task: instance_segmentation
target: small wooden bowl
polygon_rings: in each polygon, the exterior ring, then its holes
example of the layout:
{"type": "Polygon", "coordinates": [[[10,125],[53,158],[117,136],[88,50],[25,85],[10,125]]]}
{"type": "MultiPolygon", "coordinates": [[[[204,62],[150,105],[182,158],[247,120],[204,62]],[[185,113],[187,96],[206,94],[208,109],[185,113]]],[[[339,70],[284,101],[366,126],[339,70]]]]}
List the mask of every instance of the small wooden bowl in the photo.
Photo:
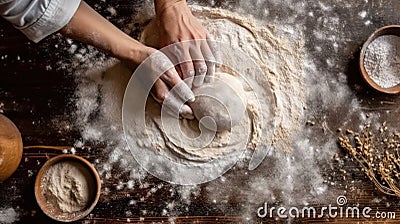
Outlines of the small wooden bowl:
{"type": "Polygon", "coordinates": [[[396,94],[400,93],[400,84],[390,88],[384,88],[380,86],[372,80],[372,79],[367,72],[364,66],[364,60],[365,54],[369,45],[370,44],[377,38],[381,36],[388,35],[393,35],[400,36],[400,25],[388,25],[390,26],[385,26],[375,31],[368,39],[364,44],[361,51],[359,63],[361,74],[363,78],[371,87],[380,92],[388,94],[396,94]]]}
{"type": "Polygon", "coordinates": [[[78,220],[83,218],[87,216],[94,208],[98,201],[100,196],[101,186],[101,182],[98,174],[95,168],[86,160],[80,157],[73,155],[61,155],[54,157],[47,161],[40,170],[36,178],[35,185],[35,195],[37,202],[41,209],[46,215],[55,220],[63,222],[70,222],[78,220]],[[84,210],[72,213],[64,212],[54,207],[48,203],[45,197],[42,192],[42,180],[44,175],[49,168],[54,165],[60,162],[64,162],[65,161],[72,161],[80,163],[84,167],[92,174],[93,181],[96,187],[96,188],[92,190],[96,192],[93,194],[92,203],[88,204],[84,210]]]}

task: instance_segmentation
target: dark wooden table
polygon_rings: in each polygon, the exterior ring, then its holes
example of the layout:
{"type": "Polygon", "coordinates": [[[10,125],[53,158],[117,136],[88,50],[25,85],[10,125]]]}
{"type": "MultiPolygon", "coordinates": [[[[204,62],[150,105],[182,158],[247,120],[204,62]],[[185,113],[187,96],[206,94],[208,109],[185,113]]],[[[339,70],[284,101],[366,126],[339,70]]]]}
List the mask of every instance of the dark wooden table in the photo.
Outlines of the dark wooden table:
{"type": "MultiPolygon", "coordinates": [[[[0,112],[10,118],[19,128],[23,136],[24,145],[38,145],[71,146],[80,136],[74,120],[74,95],[76,84],[72,75],[66,69],[58,68],[56,62],[67,61],[71,54],[62,50],[68,44],[61,36],[54,35],[37,44],[31,43],[18,31],[4,21],[0,19],[0,112]],[[71,127],[69,128],[60,128],[60,123],[71,127]]],[[[365,111],[377,111],[382,114],[380,120],[400,125],[399,107],[400,98],[396,96],[389,96],[377,93],[365,85],[358,72],[357,62],[360,48],[371,32],[384,25],[398,24],[400,20],[400,2],[396,0],[381,0],[359,1],[354,8],[344,8],[345,1],[312,1],[296,0],[295,3],[304,1],[316,17],[310,17],[306,12],[297,19],[306,26],[306,48],[314,58],[318,68],[346,74],[351,88],[365,107],[365,111]],[[317,17],[325,14],[341,18],[342,25],[339,30],[330,31],[332,35],[347,37],[348,41],[342,43],[337,51],[333,50],[331,44],[314,36],[313,32],[320,24],[315,22],[317,17]],[[357,17],[360,10],[365,10],[370,18],[371,24],[367,25],[357,17]],[[327,67],[326,58],[337,58],[338,66],[327,67]],[[332,7],[332,11],[326,12],[321,9],[321,4],[332,7]],[[318,44],[326,50],[321,53],[313,48],[318,44]]],[[[13,207],[19,214],[20,223],[49,223],[54,222],[43,214],[35,201],[33,190],[36,173],[48,158],[63,153],[58,150],[33,148],[24,150],[23,159],[18,169],[12,177],[0,185],[0,208],[13,207]]],[[[127,208],[131,194],[140,199],[141,190],[123,190],[113,194],[103,195],[91,215],[76,223],[103,223],[146,222],[168,222],[169,218],[162,216],[162,207],[159,202],[174,199],[161,189],[157,197],[153,197],[127,208]],[[152,215],[143,215],[139,211],[144,209],[152,211],[152,215]]],[[[203,222],[207,223],[244,222],[242,217],[235,213],[242,205],[240,201],[230,204],[230,214],[222,212],[217,205],[206,203],[201,193],[182,214],[174,219],[177,223],[203,222]]],[[[130,21],[130,15],[140,8],[141,2],[117,0],[112,2],[89,1],[87,2],[121,28],[130,21]],[[110,4],[118,11],[117,17],[106,10],[110,4]]],[[[359,180],[361,184],[358,189],[347,196],[349,200],[362,206],[369,206],[374,198],[383,196],[365,176],[361,171],[356,171],[349,176],[354,180],[359,180]]],[[[338,223],[366,222],[385,223],[400,223],[400,212],[396,220],[330,219],[302,219],[291,221],[294,223],[299,222],[319,223],[324,221],[338,223]]],[[[283,19],[294,13],[292,8],[282,8],[266,1],[262,6],[270,9],[269,17],[283,19]]],[[[400,211],[400,205],[397,197],[389,197],[374,205],[374,209],[381,211],[400,211]],[[385,206],[389,201],[390,207],[385,206]]],[[[91,145],[90,149],[79,151],[79,155],[93,162],[102,149],[101,145],[91,145]]],[[[215,6],[234,10],[240,3],[236,0],[215,1],[215,6]]],[[[341,111],[325,111],[332,115],[328,122],[334,127],[341,111]]],[[[354,171],[357,165],[349,160],[342,168],[354,171]]],[[[103,187],[113,188],[115,184],[112,179],[104,181],[103,187]]],[[[321,128],[322,124],[317,122],[312,128],[321,128]]],[[[202,1],[199,4],[209,5],[211,3],[202,1]]],[[[161,182],[150,178],[149,182],[161,182]]],[[[351,122],[347,128],[353,128],[351,122]]],[[[344,152],[338,156],[345,156],[344,152]]]]}

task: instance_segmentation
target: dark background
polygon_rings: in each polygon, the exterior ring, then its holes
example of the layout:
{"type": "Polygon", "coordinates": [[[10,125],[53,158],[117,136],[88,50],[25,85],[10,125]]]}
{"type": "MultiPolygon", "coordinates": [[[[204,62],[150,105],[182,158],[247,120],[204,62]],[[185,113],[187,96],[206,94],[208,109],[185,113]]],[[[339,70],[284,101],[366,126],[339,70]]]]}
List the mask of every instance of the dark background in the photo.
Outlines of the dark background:
{"type": "MultiPolygon", "coordinates": [[[[76,85],[73,75],[65,68],[59,67],[59,61],[67,63],[71,56],[66,50],[69,46],[66,40],[59,35],[53,35],[37,44],[28,41],[25,36],[5,21],[0,19],[0,106],[0,110],[18,126],[23,136],[24,145],[72,145],[80,137],[78,128],[74,126],[74,93],[76,85]],[[60,128],[60,123],[71,126],[66,129],[60,128]]],[[[315,63],[320,69],[328,69],[332,72],[344,72],[347,76],[351,88],[366,108],[379,111],[390,121],[399,124],[398,116],[388,116],[387,111],[398,114],[399,97],[386,95],[375,92],[365,85],[358,71],[358,54],[363,43],[374,30],[382,26],[399,23],[400,15],[400,2],[379,0],[359,1],[359,8],[344,8],[345,1],[320,1],[332,7],[331,16],[340,16],[342,24],[336,30],[326,31],[349,39],[336,52],[326,40],[317,39],[313,34],[314,30],[323,28],[314,19],[328,12],[321,11],[318,1],[303,1],[309,10],[314,12],[315,18],[311,18],[306,13],[298,17],[297,22],[306,26],[306,49],[314,57],[315,63]],[[362,9],[367,11],[372,24],[367,26],[359,19],[357,13],[362,9]],[[336,58],[339,64],[334,67],[327,67],[326,58],[336,58]],[[321,52],[315,50],[317,44],[325,49],[321,52]]],[[[55,150],[32,149],[25,150],[19,169],[12,177],[0,185],[0,207],[13,207],[20,215],[20,223],[43,223],[54,222],[42,213],[37,205],[34,197],[33,188],[36,174],[47,158],[62,153],[55,150]]],[[[81,222],[112,223],[126,222],[128,217],[133,221],[139,221],[140,209],[152,210],[156,217],[145,217],[142,222],[167,221],[169,217],[162,217],[162,208],[158,204],[164,197],[162,191],[159,197],[132,206],[130,214],[126,214],[126,206],[131,199],[117,196],[102,196],[99,203],[91,215],[81,222]]],[[[103,2],[90,0],[88,3],[104,16],[121,28],[131,22],[131,15],[140,9],[142,2],[121,0],[103,2]],[[110,5],[117,10],[117,15],[113,16],[107,9],[110,5]]],[[[184,214],[192,217],[178,217],[176,221],[190,223],[195,220],[205,222],[238,222],[242,219],[233,215],[238,204],[232,204],[232,213],[228,215],[219,210],[215,206],[204,203],[200,196],[184,214]]],[[[260,18],[266,20],[284,20],[295,12],[266,1],[252,7],[247,7],[248,11],[258,17],[262,9],[268,8],[271,13],[260,18]]],[[[358,202],[365,205],[376,196],[383,196],[367,180],[364,185],[359,187],[370,193],[358,197],[358,202]]],[[[202,1],[196,3],[235,10],[241,4],[237,0],[208,2],[202,1]]],[[[80,155],[93,162],[96,154],[101,149],[102,145],[93,145],[90,150],[80,151],[80,155]]],[[[382,211],[398,211],[397,198],[387,196],[387,200],[393,202],[389,209],[383,201],[378,207],[382,211]]],[[[348,223],[352,220],[329,220],[338,223],[348,223]]],[[[366,179],[360,172],[353,178],[366,179]]],[[[130,193],[140,195],[140,191],[130,193]]],[[[303,222],[311,222],[314,220],[305,220],[303,222]]],[[[78,44],[78,48],[85,47],[78,44]]],[[[353,163],[348,166],[357,166],[353,163]]]]}

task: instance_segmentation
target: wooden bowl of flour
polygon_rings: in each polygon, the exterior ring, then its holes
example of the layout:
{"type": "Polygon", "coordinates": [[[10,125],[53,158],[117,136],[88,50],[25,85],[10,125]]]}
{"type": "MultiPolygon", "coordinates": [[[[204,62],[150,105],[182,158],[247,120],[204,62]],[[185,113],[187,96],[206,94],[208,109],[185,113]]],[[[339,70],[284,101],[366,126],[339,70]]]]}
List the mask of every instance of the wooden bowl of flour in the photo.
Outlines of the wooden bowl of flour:
{"type": "Polygon", "coordinates": [[[98,174],[94,167],[86,160],[80,157],[73,155],[61,155],[52,158],[46,162],[40,170],[36,178],[35,187],[35,196],[39,206],[45,214],[55,220],[63,222],[72,222],[83,218],[89,214],[94,208],[98,201],[100,195],[101,185],[100,179],[98,174]]]}
{"type": "Polygon", "coordinates": [[[390,94],[396,94],[400,93],[400,25],[391,25],[380,28],[373,33],[364,44],[361,51],[359,63],[361,74],[364,79],[371,87],[380,92],[390,94]]]}

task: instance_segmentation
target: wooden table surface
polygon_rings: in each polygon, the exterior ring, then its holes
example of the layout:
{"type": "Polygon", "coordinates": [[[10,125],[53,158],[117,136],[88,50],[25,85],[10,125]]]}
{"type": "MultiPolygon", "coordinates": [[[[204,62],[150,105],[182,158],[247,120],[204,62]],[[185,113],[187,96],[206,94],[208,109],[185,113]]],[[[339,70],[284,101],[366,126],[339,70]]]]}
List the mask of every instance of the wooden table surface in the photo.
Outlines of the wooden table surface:
{"type": "MultiPolygon", "coordinates": [[[[79,129],[74,125],[74,95],[76,84],[72,75],[67,70],[58,68],[56,62],[68,60],[69,54],[61,50],[67,44],[65,40],[54,35],[37,44],[31,43],[18,31],[5,21],[0,20],[0,111],[14,122],[22,132],[24,145],[37,145],[70,146],[80,137],[79,129]],[[60,123],[72,126],[68,129],[60,129],[60,123]]],[[[352,11],[341,7],[342,1],[320,1],[334,8],[332,12],[344,19],[343,29],[334,32],[348,32],[350,39],[337,53],[329,50],[316,58],[315,63],[321,68],[337,70],[346,74],[349,80],[349,84],[367,111],[381,112],[381,120],[400,125],[399,106],[400,98],[377,93],[368,88],[361,79],[358,71],[357,60],[360,48],[370,33],[380,26],[400,23],[400,1],[369,0],[359,4],[367,11],[372,24],[368,26],[360,22],[354,22],[360,9],[352,11]],[[341,66],[336,68],[327,68],[324,57],[332,57],[340,59],[341,66]]],[[[12,177],[0,185],[0,208],[9,207],[16,209],[19,214],[20,223],[50,223],[54,222],[43,214],[35,201],[33,189],[36,174],[48,158],[63,153],[58,150],[33,148],[24,150],[22,162],[12,177]]],[[[122,190],[113,194],[103,195],[91,215],[76,223],[89,223],[168,222],[170,218],[162,216],[162,207],[158,202],[172,198],[165,192],[159,192],[158,197],[152,197],[129,208],[131,213],[126,212],[126,206],[131,199],[127,195],[134,195],[137,199],[143,193],[139,190],[122,190]],[[139,211],[144,209],[153,211],[154,217],[143,215],[139,211]]],[[[234,211],[240,208],[241,204],[230,204],[231,214],[224,213],[214,204],[207,204],[201,194],[189,207],[188,211],[173,220],[177,223],[191,223],[196,221],[203,223],[219,223],[246,222],[234,211]]],[[[87,1],[102,14],[121,27],[129,20],[129,14],[136,13],[134,5],[140,5],[140,2],[118,0],[111,3],[103,1],[87,1]],[[118,18],[106,10],[110,3],[118,12],[118,18]]],[[[362,185],[346,197],[361,206],[369,206],[374,198],[383,196],[365,176],[361,171],[350,174],[352,179],[361,181],[362,185]]],[[[295,223],[319,223],[323,222],[342,223],[364,222],[385,223],[400,223],[400,212],[396,220],[340,219],[300,219],[291,221],[295,223]]],[[[373,204],[375,211],[400,211],[400,205],[397,197],[388,197],[383,201],[373,204]]],[[[90,149],[79,151],[79,155],[93,162],[103,145],[91,145],[90,149]]],[[[216,1],[216,7],[236,8],[239,1],[216,1]]],[[[310,41],[305,43],[308,49],[312,49],[316,41],[310,33],[310,41]]],[[[319,1],[308,1],[316,3],[309,5],[314,14],[322,13],[315,6],[319,1]]],[[[111,180],[104,180],[103,188],[107,187],[112,189],[115,183],[111,180]]],[[[349,161],[344,168],[351,171],[358,165],[349,161]]],[[[314,27],[315,23],[308,21],[305,26],[314,27]]],[[[322,128],[318,122],[313,128],[322,128]]],[[[285,14],[275,13],[284,19],[285,14]]],[[[330,113],[340,113],[340,111],[330,111],[330,113]]],[[[156,183],[161,181],[155,180],[148,180],[156,183]]],[[[335,117],[330,122],[335,124],[335,117]]],[[[353,128],[350,123],[348,128],[353,128]]]]}

